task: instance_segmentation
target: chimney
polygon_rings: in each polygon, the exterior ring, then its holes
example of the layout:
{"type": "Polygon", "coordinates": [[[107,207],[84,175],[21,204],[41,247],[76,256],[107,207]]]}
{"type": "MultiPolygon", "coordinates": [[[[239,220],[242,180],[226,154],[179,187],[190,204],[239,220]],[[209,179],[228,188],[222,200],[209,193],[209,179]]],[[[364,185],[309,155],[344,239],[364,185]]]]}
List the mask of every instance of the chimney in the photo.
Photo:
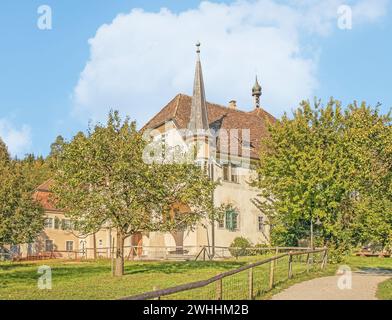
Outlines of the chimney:
{"type": "Polygon", "coordinates": [[[236,102],[235,100],[231,100],[229,103],[228,108],[231,109],[236,110],[237,108],[236,102]]]}

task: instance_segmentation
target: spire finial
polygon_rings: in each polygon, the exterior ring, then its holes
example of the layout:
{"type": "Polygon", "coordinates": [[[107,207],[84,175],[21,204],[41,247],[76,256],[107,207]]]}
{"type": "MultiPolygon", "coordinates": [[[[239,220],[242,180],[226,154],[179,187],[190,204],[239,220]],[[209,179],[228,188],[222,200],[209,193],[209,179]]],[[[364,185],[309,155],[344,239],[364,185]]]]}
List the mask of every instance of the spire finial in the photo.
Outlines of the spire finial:
{"type": "Polygon", "coordinates": [[[197,59],[200,60],[200,45],[201,45],[199,41],[196,43],[196,46],[197,50],[196,51],[197,55],[197,59]]]}
{"type": "Polygon", "coordinates": [[[260,97],[262,94],[262,89],[259,83],[258,82],[258,78],[256,74],[256,76],[255,83],[252,89],[252,95],[254,98],[255,109],[260,107],[260,97]]]}

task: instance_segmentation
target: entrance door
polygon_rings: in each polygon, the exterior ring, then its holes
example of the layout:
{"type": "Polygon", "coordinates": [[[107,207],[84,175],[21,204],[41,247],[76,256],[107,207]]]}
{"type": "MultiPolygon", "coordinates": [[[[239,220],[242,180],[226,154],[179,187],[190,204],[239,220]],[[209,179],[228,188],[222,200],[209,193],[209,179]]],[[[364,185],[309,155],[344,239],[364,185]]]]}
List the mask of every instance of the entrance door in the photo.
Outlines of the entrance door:
{"type": "Polygon", "coordinates": [[[135,252],[139,258],[142,254],[143,249],[142,247],[143,243],[142,239],[142,235],[141,233],[137,233],[131,236],[131,246],[133,247],[137,247],[136,250],[132,250],[132,254],[130,255],[134,256],[135,252]]]}

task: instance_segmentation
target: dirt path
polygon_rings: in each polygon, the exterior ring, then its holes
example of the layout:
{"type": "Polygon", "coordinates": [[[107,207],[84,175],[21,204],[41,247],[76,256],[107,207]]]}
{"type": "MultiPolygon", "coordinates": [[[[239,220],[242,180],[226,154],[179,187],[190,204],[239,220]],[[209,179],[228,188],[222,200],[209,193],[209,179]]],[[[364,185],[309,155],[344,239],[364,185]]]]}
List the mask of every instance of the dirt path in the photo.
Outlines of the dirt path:
{"type": "Polygon", "coordinates": [[[273,296],[272,300],[377,300],[376,295],[377,287],[379,283],[384,281],[391,277],[390,273],[377,270],[367,270],[365,271],[352,273],[351,289],[347,288],[350,281],[349,281],[347,277],[345,282],[340,275],[319,278],[293,285],[289,288],[274,296],[273,296]],[[342,282],[346,289],[340,289],[339,286],[342,287],[342,282]]]}

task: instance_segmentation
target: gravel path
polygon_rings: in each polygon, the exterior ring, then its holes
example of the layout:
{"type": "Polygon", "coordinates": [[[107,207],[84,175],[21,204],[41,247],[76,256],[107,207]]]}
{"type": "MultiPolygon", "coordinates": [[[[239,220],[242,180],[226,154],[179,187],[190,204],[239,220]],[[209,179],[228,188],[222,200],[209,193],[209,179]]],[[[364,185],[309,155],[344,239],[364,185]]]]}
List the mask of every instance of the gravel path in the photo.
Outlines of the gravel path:
{"type": "Polygon", "coordinates": [[[338,275],[320,278],[315,279],[296,284],[276,295],[272,297],[272,300],[377,300],[376,296],[376,292],[378,284],[386,280],[392,276],[391,273],[385,272],[381,270],[368,269],[361,272],[352,272],[351,289],[347,288],[350,282],[346,276],[338,275]],[[340,289],[338,284],[346,286],[346,289],[340,289]],[[347,280],[344,282],[342,277],[347,280]]]}

